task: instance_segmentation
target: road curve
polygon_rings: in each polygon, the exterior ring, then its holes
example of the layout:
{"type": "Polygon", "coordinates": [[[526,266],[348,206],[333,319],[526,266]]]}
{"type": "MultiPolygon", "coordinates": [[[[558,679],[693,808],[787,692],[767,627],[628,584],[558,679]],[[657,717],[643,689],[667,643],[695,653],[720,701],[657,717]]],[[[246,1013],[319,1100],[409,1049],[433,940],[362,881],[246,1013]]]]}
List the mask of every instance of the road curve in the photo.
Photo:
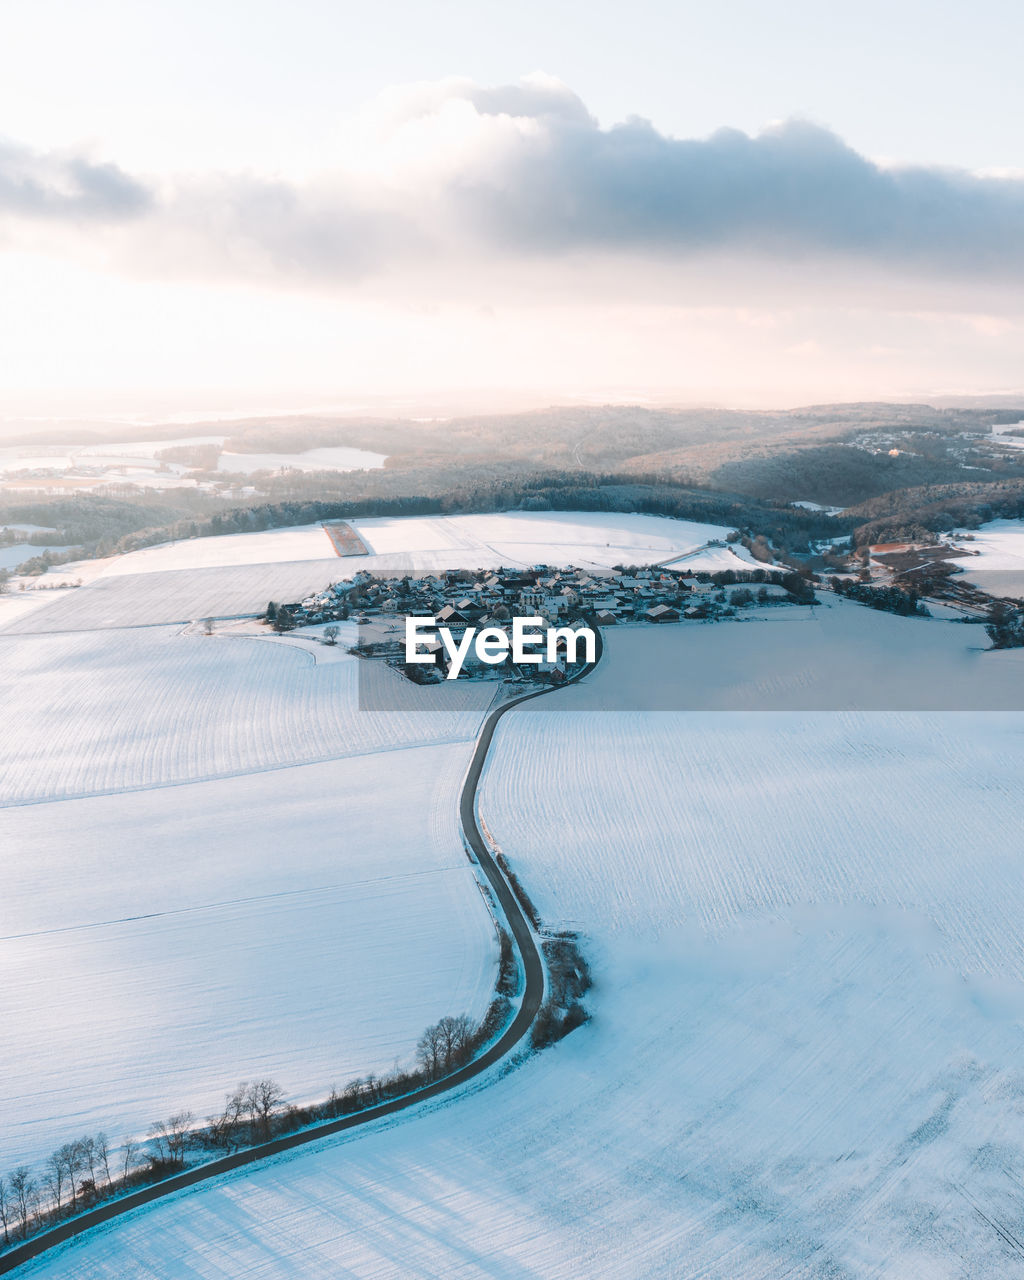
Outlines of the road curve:
{"type": "MultiPolygon", "coordinates": [[[[525,977],[522,1001],[514,1019],[498,1039],[473,1060],[443,1078],[374,1107],[250,1147],[184,1171],[169,1178],[94,1207],[11,1248],[0,1255],[0,1275],[96,1227],[160,1199],[258,1161],[392,1115],[447,1092],[483,1073],[513,1050],[526,1035],[544,999],[544,966],[533,931],[513,890],[493,858],[482,835],[476,817],[476,795],[482,771],[498,720],[514,707],[557,691],[562,685],[541,689],[511,700],[491,712],[482,726],[460,797],[460,818],[465,838],[490,885],[509,926],[525,977]]],[[[586,665],[566,683],[574,683],[592,671],[603,654],[602,635],[596,626],[595,662],[586,665]]]]}

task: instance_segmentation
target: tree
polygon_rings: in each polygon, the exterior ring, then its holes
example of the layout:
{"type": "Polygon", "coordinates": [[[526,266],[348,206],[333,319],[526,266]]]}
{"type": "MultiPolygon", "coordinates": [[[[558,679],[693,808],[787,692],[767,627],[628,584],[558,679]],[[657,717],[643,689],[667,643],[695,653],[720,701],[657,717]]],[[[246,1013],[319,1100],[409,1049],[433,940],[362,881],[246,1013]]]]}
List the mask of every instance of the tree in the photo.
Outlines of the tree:
{"type": "Polygon", "coordinates": [[[95,1138],[95,1152],[97,1161],[103,1167],[105,1184],[109,1186],[111,1182],[110,1159],[110,1150],[108,1137],[104,1132],[100,1132],[95,1138]]]}
{"type": "Polygon", "coordinates": [[[184,1153],[189,1131],[194,1121],[194,1114],[190,1111],[184,1111],[154,1125],[150,1135],[155,1147],[155,1163],[168,1163],[181,1166],[184,1162],[184,1153]]]}
{"type": "Polygon", "coordinates": [[[211,1135],[216,1145],[228,1146],[239,1130],[247,1110],[246,1097],[247,1085],[244,1081],[233,1093],[226,1095],[224,1106],[220,1115],[209,1120],[211,1135]]]}
{"type": "Polygon", "coordinates": [[[467,1015],[445,1017],[424,1032],[417,1045],[417,1057],[425,1073],[432,1077],[448,1071],[467,1059],[472,1049],[473,1023],[467,1015]]]}
{"type": "Polygon", "coordinates": [[[62,1213],[67,1174],[67,1164],[65,1156],[65,1147],[53,1151],[47,1158],[44,1167],[44,1186],[58,1217],[62,1213]]]}
{"type": "Polygon", "coordinates": [[[9,1183],[11,1196],[19,1219],[22,1238],[27,1235],[29,1218],[31,1217],[36,1201],[37,1187],[30,1169],[26,1166],[18,1166],[10,1176],[9,1183]]]}
{"type": "Polygon", "coordinates": [[[214,619],[209,617],[204,619],[202,624],[205,635],[212,635],[214,631],[214,619]]]}
{"type": "Polygon", "coordinates": [[[10,1243],[9,1226],[9,1220],[13,1212],[13,1202],[8,1182],[5,1176],[0,1173],[0,1225],[3,1231],[3,1242],[5,1246],[10,1243]]]}
{"type": "MultiPolygon", "coordinates": [[[[97,1169],[99,1158],[97,1147],[97,1139],[93,1136],[86,1136],[74,1144],[78,1165],[78,1172],[83,1173],[88,1172],[88,1179],[80,1178],[78,1192],[94,1195],[96,1191],[97,1169]]],[[[73,1189],[73,1201],[75,1197],[73,1189]]]]}
{"type": "Polygon", "coordinates": [[[436,1024],[427,1028],[421,1036],[417,1044],[417,1058],[423,1071],[428,1077],[432,1077],[439,1073],[442,1063],[442,1057],[441,1038],[439,1028],[436,1024]]]}
{"type": "Polygon", "coordinates": [[[122,1147],[121,1172],[122,1181],[127,1181],[137,1160],[139,1149],[138,1143],[134,1136],[129,1136],[124,1139],[122,1147]]]}
{"type": "Polygon", "coordinates": [[[335,645],[340,632],[339,625],[332,624],[325,627],[323,633],[324,643],[331,646],[335,645]]]}
{"type": "Polygon", "coordinates": [[[250,1121],[253,1142],[270,1140],[272,1128],[273,1116],[284,1100],[285,1094],[281,1087],[271,1079],[262,1079],[249,1085],[245,1093],[245,1103],[250,1121]]]}

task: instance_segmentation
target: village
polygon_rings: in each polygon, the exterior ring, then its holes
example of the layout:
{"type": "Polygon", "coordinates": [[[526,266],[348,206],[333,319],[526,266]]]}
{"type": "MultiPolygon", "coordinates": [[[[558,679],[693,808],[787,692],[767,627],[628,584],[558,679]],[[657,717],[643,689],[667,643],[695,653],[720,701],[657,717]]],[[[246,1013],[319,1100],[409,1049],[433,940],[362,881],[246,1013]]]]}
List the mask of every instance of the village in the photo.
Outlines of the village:
{"type": "MultiPolygon", "coordinates": [[[[279,632],[324,625],[328,643],[334,643],[338,632],[329,624],[351,620],[359,625],[359,641],[352,649],[359,657],[385,659],[419,684],[445,677],[446,667],[439,640],[433,645],[439,656],[437,667],[414,667],[405,662],[404,618],[429,617],[456,637],[470,628],[508,629],[512,617],[528,615],[553,626],[583,625],[604,628],[621,624],[660,625],[685,622],[711,622],[736,615],[738,610],[754,605],[813,602],[813,588],[799,575],[768,568],[730,569],[713,573],[626,566],[601,571],[536,565],[529,568],[501,568],[494,570],[456,570],[418,575],[382,575],[361,571],[296,604],[269,604],[265,621],[279,632]]],[[[459,678],[506,678],[560,683],[574,668],[563,642],[556,660],[516,666],[510,659],[497,668],[470,655],[460,670],[459,678]]]]}

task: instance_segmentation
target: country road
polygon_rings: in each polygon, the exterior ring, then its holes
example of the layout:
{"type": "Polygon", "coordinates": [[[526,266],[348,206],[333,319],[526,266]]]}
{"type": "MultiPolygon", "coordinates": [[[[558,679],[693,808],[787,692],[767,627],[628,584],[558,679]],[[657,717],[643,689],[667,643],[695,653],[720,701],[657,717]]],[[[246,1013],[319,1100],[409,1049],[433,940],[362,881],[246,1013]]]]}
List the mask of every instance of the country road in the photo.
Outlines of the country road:
{"type": "MultiPolygon", "coordinates": [[[[491,1068],[523,1041],[542,1003],[545,985],[543,960],[531,926],[513,890],[490,853],[477,822],[476,805],[478,785],[496,725],[508,711],[534,699],[556,692],[566,685],[544,688],[513,699],[492,711],[483,724],[460,796],[460,819],[464,837],[489,884],[508,925],[520,958],[525,981],[521,1004],[515,1016],[502,1035],[474,1059],[448,1075],[410,1093],[349,1116],[325,1122],[203,1164],[93,1208],[0,1253],[0,1275],[12,1272],[23,1263],[84,1233],[153,1202],[258,1161],[395,1114],[458,1087],[491,1068]]],[[[570,678],[568,685],[581,679],[594,669],[604,653],[601,631],[595,626],[595,661],[570,678]]]]}

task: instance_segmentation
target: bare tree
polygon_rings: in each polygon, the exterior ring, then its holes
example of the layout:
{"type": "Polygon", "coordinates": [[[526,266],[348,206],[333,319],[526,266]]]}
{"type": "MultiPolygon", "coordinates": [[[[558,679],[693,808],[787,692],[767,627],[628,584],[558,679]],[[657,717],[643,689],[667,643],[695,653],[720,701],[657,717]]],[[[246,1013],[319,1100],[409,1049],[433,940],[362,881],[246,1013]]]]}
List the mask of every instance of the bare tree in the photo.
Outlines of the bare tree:
{"type": "Polygon", "coordinates": [[[438,1024],[444,1056],[445,1069],[450,1069],[466,1060],[470,1053],[473,1030],[473,1024],[470,1018],[465,1014],[454,1017],[450,1016],[443,1017],[438,1024]]]}
{"type": "Polygon", "coordinates": [[[97,1161],[103,1168],[105,1184],[108,1188],[111,1182],[110,1159],[111,1154],[107,1135],[101,1131],[95,1138],[95,1152],[97,1161]]]}
{"type": "Polygon", "coordinates": [[[195,1117],[191,1111],[184,1111],[154,1125],[150,1135],[156,1149],[157,1161],[180,1165],[184,1163],[184,1152],[189,1132],[195,1117]]]}
{"type": "Polygon", "coordinates": [[[445,1017],[424,1032],[417,1045],[417,1057],[427,1076],[434,1076],[449,1070],[465,1061],[468,1057],[472,1047],[473,1023],[467,1015],[445,1017]]]}
{"type": "Polygon", "coordinates": [[[129,1136],[124,1139],[122,1147],[121,1172],[122,1181],[127,1181],[139,1154],[139,1145],[134,1136],[129,1136]]]}
{"type": "Polygon", "coordinates": [[[339,626],[332,624],[325,627],[323,633],[324,643],[331,646],[335,645],[340,632],[339,626]]]}
{"type": "Polygon", "coordinates": [[[58,1216],[62,1213],[67,1173],[67,1166],[64,1148],[60,1148],[49,1155],[46,1160],[44,1168],[44,1187],[58,1216]]]}
{"type": "Polygon", "coordinates": [[[9,1226],[9,1220],[13,1213],[13,1198],[6,1177],[0,1173],[0,1224],[3,1230],[3,1242],[5,1246],[10,1243],[9,1226]]]}
{"type": "Polygon", "coordinates": [[[11,1195],[20,1223],[21,1234],[23,1238],[27,1235],[29,1218],[31,1217],[36,1201],[37,1187],[30,1169],[26,1166],[19,1166],[10,1176],[9,1183],[11,1195]]]}
{"type": "Polygon", "coordinates": [[[214,633],[214,618],[205,618],[202,623],[204,634],[208,636],[214,633]]]}
{"type": "Polygon", "coordinates": [[[227,1146],[236,1135],[247,1112],[246,1098],[248,1087],[247,1082],[242,1082],[233,1093],[226,1095],[224,1106],[220,1115],[209,1119],[209,1125],[212,1138],[217,1145],[227,1146]]]}
{"type": "Polygon", "coordinates": [[[266,1141],[270,1138],[274,1114],[284,1099],[284,1092],[276,1082],[270,1079],[261,1079],[248,1086],[245,1096],[246,1106],[249,1116],[253,1141],[266,1141]]]}
{"type": "Polygon", "coordinates": [[[74,1144],[78,1162],[77,1172],[82,1175],[79,1179],[78,1194],[86,1193],[94,1197],[96,1193],[97,1169],[99,1158],[97,1147],[97,1140],[95,1136],[89,1135],[84,1137],[74,1144]],[[87,1171],[88,1179],[84,1176],[87,1171]]]}
{"type": "Polygon", "coordinates": [[[421,1036],[417,1045],[417,1058],[424,1072],[430,1077],[437,1075],[442,1068],[443,1060],[443,1054],[441,1037],[438,1025],[434,1025],[427,1028],[421,1036]]]}

